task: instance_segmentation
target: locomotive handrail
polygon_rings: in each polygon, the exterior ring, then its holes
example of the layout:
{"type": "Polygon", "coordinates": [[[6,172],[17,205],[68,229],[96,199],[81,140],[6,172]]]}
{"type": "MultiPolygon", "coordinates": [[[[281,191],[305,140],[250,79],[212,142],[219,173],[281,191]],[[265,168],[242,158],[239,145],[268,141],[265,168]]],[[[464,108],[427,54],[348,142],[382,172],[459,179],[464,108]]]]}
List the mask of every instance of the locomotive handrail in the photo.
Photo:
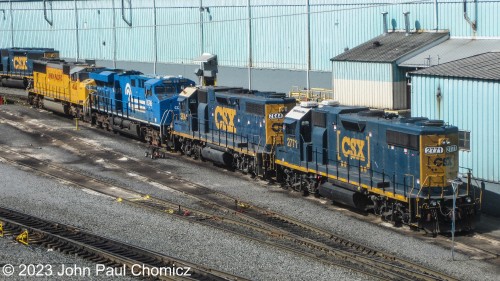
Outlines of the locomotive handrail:
{"type": "Polygon", "coordinates": [[[164,136],[163,135],[163,130],[164,122],[168,117],[171,111],[172,113],[172,123],[174,120],[174,114],[173,110],[167,110],[169,111],[164,111],[164,112],[160,121],[160,137],[164,136]]]}
{"type": "Polygon", "coordinates": [[[129,13],[130,21],[126,19],[125,14],[125,8],[124,1],[126,0],[122,0],[121,3],[121,8],[122,18],[124,22],[128,24],[128,26],[132,27],[132,13],[131,4],[131,0],[128,0],[130,9],[129,8],[129,13]]]}
{"type": "MultiPolygon", "coordinates": [[[[46,0],[43,0],[44,16],[45,19],[50,26],[53,26],[53,21],[48,19],[47,13],[46,0]]],[[[52,9],[52,3],[51,5],[51,11],[52,9]]]]}

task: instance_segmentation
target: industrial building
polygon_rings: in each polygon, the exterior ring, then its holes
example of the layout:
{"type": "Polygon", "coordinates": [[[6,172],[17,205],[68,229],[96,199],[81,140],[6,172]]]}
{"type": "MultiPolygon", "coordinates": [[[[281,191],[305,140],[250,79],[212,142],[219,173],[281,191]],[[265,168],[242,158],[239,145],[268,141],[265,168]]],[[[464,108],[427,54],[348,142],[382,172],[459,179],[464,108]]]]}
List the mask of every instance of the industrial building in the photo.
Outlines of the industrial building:
{"type": "Polygon", "coordinates": [[[459,127],[460,165],[461,171],[465,173],[471,170],[476,180],[475,184],[483,186],[484,210],[500,216],[498,205],[500,201],[500,149],[499,145],[500,133],[500,114],[498,108],[500,104],[500,52],[489,52],[423,69],[412,73],[412,115],[444,120],[459,127]]]}
{"type": "Polygon", "coordinates": [[[132,0],[42,1],[1,0],[0,5],[0,29],[3,35],[0,39],[0,47],[23,46],[52,47],[61,51],[61,57],[76,59],[95,59],[99,63],[111,66],[135,68],[146,73],[179,74],[195,79],[193,59],[206,52],[218,55],[220,68],[219,83],[226,85],[248,85],[259,90],[289,91],[291,87],[308,88],[318,87],[331,88],[331,58],[357,46],[383,33],[382,13],[387,12],[388,31],[405,30],[405,12],[409,12],[409,31],[449,30],[451,37],[491,38],[499,36],[497,11],[500,7],[499,1],[465,1],[468,20],[464,18],[464,1],[448,0],[410,1],[338,0],[161,0],[136,1],[132,0]]]}
{"type": "Polygon", "coordinates": [[[464,171],[471,170],[478,183],[485,185],[485,206],[491,213],[496,211],[490,207],[500,202],[500,185],[499,116],[495,109],[500,106],[499,87],[500,73],[492,64],[498,57],[500,37],[499,20],[500,1],[458,0],[401,1],[346,0],[165,0],[41,1],[1,0],[0,5],[0,47],[48,47],[58,49],[61,57],[75,60],[92,59],[101,65],[138,70],[146,73],[180,75],[196,80],[194,72],[197,66],[193,60],[204,53],[216,54],[219,65],[219,85],[246,86],[253,89],[287,92],[294,86],[300,88],[333,88],[334,97],[343,103],[390,109],[410,109],[412,115],[441,119],[460,128],[463,146],[460,155],[460,165],[464,171]]]}

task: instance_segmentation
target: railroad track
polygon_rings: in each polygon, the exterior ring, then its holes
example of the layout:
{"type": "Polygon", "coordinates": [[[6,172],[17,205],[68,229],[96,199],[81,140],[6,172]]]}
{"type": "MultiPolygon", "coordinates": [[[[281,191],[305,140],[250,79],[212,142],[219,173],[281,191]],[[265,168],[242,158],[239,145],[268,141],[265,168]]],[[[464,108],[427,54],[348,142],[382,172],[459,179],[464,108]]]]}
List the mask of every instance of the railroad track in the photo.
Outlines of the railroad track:
{"type": "Polygon", "coordinates": [[[0,207],[0,219],[6,235],[13,235],[28,231],[28,243],[38,245],[59,251],[67,254],[79,256],[83,258],[109,267],[126,269],[127,275],[145,278],[164,280],[212,280],[216,281],[229,280],[246,280],[246,279],[168,256],[104,237],[89,233],[75,227],[42,219],[13,210],[0,207]]]}
{"type": "MultiPolygon", "coordinates": [[[[212,209],[225,216],[216,215],[181,206],[175,203],[150,197],[125,188],[117,187],[69,169],[60,165],[40,160],[22,153],[14,151],[6,147],[1,147],[1,157],[9,162],[27,167],[53,177],[111,196],[115,197],[130,203],[170,214],[236,234],[261,243],[265,242],[270,245],[318,260],[322,262],[344,267],[378,278],[393,280],[454,280],[454,278],[360,245],[282,215],[265,210],[240,202],[233,198],[198,185],[178,179],[182,184],[170,182],[169,187],[187,193],[182,187],[188,185],[187,194],[212,209]]],[[[164,184],[161,180],[154,179],[159,183],[164,184]]]]}

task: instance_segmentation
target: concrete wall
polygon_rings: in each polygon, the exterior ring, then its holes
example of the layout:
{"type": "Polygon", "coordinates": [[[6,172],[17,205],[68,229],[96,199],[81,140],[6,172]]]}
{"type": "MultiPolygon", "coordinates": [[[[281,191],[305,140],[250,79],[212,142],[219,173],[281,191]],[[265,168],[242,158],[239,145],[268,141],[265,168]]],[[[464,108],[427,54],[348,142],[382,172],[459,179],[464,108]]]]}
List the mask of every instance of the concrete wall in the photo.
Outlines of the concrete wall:
{"type": "MultiPolygon", "coordinates": [[[[290,91],[293,86],[300,86],[306,84],[306,72],[304,71],[277,69],[252,69],[252,87],[254,90],[273,91],[286,93],[290,91]]],[[[228,67],[219,66],[218,85],[229,86],[234,86],[248,88],[248,68],[228,67]]],[[[181,75],[197,82],[197,78],[194,74],[195,69],[200,66],[192,64],[167,64],[161,63],[157,65],[157,73],[162,76],[169,75],[181,75]]],[[[310,73],[311,85],[320,88],[331,88],[331,72],[326,72],[313,71],[310,73]]],[[[131,62],[117,61],[116,68],[133,69],[149,74],[153,73],[153,63],[131,62]]],[[[95,64],[103,66],[113,67],[113,61],[98,60],[95,64]]]]}

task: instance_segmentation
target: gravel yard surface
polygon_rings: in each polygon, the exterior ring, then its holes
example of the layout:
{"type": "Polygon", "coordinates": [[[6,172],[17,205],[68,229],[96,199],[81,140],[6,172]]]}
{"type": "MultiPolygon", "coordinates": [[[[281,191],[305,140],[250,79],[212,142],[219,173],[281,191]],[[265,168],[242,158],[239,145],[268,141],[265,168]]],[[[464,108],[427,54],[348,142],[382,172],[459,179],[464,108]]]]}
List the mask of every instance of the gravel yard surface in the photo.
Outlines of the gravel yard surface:
{"type": "MultiPolygon", "coordinates": [[[[284,280],[315,279],[319,280],[352,279],[363,278],[344,270],[330,269],[324,271],[324,266],[316,264],[312,265],[306,261],[279,251],[268,251],[263,247],[208,228],[149,213],[120,204],[106,197],[92,195],[83,191],[68,188],[49,180],[41,180],[37,177],[33,178],[34,186],[25,183],[32,175],[1,164],[0,177],[9,169],[9,174],[22,174],[22,181],[9,183],[10,189],[2,181],[2,196],[0,204],[15,206],[20,210],[67,222],[103,234],[117,233],[120,240],[131,241],[146,248],[161,249],[165,253],[172,251],[184,259],[210,265],[217,264],[217,268],[247,277],[263,280],[275,279],[284,280]],[[214,251],[224,253],[223,256],[213,256],[214,251]],[[44,183],[42,187],[35,187],[38,183],[44,183]]],[[[280,212],[375,248],[385,250],[451,274],[465,280],[499,280],[499,269],[485,262],[473,260],[461,254],[455,255],[456,260],[452,262],[449,250],[374,224],[357,220],[351,216],[332,210],[317,202],[327,203],[311,198],[302,198],[299,194],[283,191],[279,188],[215,167],[208,163],[201,163],[170,154],[167,159],[150,160],[144,157],[145,146],[139,142],[105,132],[84,127],[81,131],[73,131],[75,135],[101,146],[125,153],[130,157],[142,159],[176,175],[271,210],[280,212]]],[[[110,167],[106,167],[106,159],[99,163],[78,163],[78,159],[50,150],[50,155],[60,155],[60,161],[89,173],[154,196],[190,202],[179,194],[147,183],[135,175],[123,176],[126,171],[115,171],[110,167]]],[[[10,106],[9,110],[20,111],[33,118],[33,122],[68,128],[72,127],[72,121],[34,110],[10,106]]],[[[0,130],[5,133],[0,134],[0,143],[10,143],[14,145],[30,145],[29,133],[25,140],[18,131],[0,123],[0,130]]]]}
{"type": "MultiPolygon", "coordinates": [[[[340,268],[335,268],[304,259],[280,250],[272,250],[264,245],[239,238],[215,229],[183,221],[169,216],[147,211],[117,202],[109,197],[69,187],[55,181],[37,176],[0,162],[0,176],[3,180],[0,184],[2,195],[0,199],[0,206],[8,207],[40,217],[76,226],[91,232],[186,260],[222,270],[254,280],[369,280],[362,275],[340,268]]],[[[5,264],[11,261],[6,256],[5,264]]]]}
{"type": "MultiPolygon", "coordinates": [[[[115,277],[106,276],[106,271],[96,271],[97,265],[81,259],[80,258],[62,254],[42,247],[32,246],[28,247],[18,243],[10,238],[0,238],[0,280],[25,280],[29,279],[44,280],[115,280],[115,277]],[[7,276],[2,270],[7,265],[12,265],[15,270],[11,276],[7,276]],[[77,268],[89,268],[89,276],[85,270],[80,270],[81,274],[76,270],[70,271],[75,268],[75,264],[77,268]],[[65,268],[69,268],[66,272],[65,268]],[[32,276],[37,274],[39,276],[32,276]]],[[[135,280],[124,275],[120,280],[135,280]]],[[[103,268],[103,264],[98,268],[103,268]]]]}

